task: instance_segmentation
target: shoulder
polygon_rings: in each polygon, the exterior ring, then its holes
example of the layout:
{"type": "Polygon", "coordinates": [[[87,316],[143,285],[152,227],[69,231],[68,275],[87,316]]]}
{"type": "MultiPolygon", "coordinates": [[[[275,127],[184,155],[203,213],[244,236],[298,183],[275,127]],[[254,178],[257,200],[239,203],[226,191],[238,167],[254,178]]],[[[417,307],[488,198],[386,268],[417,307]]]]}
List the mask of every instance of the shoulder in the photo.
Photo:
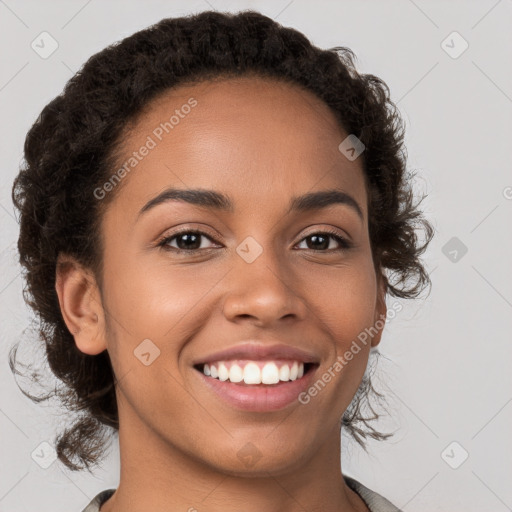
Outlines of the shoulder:
{"type": "Polygon", "coordinates": [[[353,478],[344,475],[344,478],[347,484],[352,490],[358,494],[372,512],[403,512],[384,497],[368,488],[353,478]]]}
{"type": "Polygon", "coordinates": [[[116,489],[109,489],[101,492],[97,495],[94,498],[81,512],[99,512],[100,506],[108,500],[114,493],[116,489]]]}

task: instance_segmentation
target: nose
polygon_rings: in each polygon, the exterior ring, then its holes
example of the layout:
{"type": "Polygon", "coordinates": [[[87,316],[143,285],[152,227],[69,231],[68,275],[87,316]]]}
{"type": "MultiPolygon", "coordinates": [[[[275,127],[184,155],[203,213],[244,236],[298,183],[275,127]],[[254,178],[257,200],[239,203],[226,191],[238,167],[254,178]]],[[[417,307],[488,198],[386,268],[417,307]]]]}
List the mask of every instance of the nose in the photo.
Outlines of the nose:
{"type": "Polygon", "coordinates": [[[279,262],[271,249],[265,248],[257,259],[249,263],[235,253],[234,266],[227,279],[226,286],[228,291],[225,297],[223,308],[224,316],[230,321],[235,322],[242,318],[250,319],[256,325],[261,327],[270,326],[280,321],[299,321],[305,318],[307,309],[305,302],[299,293],[297,280],[293,278],[293,274],[285,268],[285,263],[279,262]]]}

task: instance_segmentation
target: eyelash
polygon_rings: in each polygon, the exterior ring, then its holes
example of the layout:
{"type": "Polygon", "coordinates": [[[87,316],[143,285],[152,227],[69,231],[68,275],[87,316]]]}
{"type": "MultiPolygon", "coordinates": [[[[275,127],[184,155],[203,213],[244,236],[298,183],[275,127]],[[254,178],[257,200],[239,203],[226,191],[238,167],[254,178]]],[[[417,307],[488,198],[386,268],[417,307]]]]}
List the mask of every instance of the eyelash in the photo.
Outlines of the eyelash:
{"type": "MultiPolygon", "coordinates": [[[[189,229],[185,229],[175,233],[171,236],[165,237],[158,242],[157,246],[162,248],[163,250],[180,254],[190,254],[196,253],[199,251],[207,251],[214,248],[200,249],[191,249],[187,250],[168,246],[168,243],[181,235],[188,234],[202,235],[212,242],[216,242],[208,234],[199,230],[189,229]]],[[[353,244],[343,237],[335,230],[325,229],[326,230],[311,233],[301,239],[299,243],[314,235],[328,235],[337,241],[341,247],[337,249],[325,250],[305,249],[314,252],[322,252],[327,253],[350,250],[353,244]]]]}

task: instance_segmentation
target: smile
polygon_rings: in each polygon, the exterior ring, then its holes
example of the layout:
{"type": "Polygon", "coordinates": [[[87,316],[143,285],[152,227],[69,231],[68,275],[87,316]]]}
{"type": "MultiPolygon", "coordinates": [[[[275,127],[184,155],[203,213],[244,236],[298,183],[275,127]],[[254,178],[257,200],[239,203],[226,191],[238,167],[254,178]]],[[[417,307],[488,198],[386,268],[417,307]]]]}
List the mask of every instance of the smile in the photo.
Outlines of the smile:
{"type": "Polygon", "coordinates": [[[298,401],[298,396],[309,386],[318,364],[292,360],[245,360],[239,360],[219,361],[195,365],[196,373],[204,385],[225,403],[238,409],[256,412],[267,412],[279,410],[298,401]]]}
{"type": "Polygon", "coordinates": [[[293,381],[303,376],[305,368],[305,363],[300,361],[282,361],[278,360],[264,361],[238,360],[232,361],[220,361],[204,365],[202,370],[205,375],[224,381],[228,381],[234,383],[238,383],[242,382],[249,385],[265,384],[269,385],[281,382],[293,381]]]}

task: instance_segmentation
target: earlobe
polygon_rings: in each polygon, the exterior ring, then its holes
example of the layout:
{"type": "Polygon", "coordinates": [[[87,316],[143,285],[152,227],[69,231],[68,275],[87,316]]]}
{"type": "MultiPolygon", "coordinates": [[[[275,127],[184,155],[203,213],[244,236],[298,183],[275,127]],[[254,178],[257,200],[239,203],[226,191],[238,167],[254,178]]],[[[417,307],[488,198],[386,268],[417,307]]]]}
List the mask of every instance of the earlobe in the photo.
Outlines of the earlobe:
{"type": "Polygon", "coordinates": [[[103,306],[96,281],[91,271],[85,268],[70,256],[59,254],[56,271],[56,279],[55,286],[62,315],[67,327],[74,337],[76,346],[81,352],[91,355],[99,354],[107,348],[105,337],[103,306]]]}
{"type": "Polygon", "coordinates": [[[374,319],[374,328],[378,331],[372,338],[371,346],[374,347],[379,344],[384,330],[387,312],[387,307],[385,298],[386,296],[387,281],[384,275],[379,278],[378,296],[377,296],[375,312],[374,319]]]}

